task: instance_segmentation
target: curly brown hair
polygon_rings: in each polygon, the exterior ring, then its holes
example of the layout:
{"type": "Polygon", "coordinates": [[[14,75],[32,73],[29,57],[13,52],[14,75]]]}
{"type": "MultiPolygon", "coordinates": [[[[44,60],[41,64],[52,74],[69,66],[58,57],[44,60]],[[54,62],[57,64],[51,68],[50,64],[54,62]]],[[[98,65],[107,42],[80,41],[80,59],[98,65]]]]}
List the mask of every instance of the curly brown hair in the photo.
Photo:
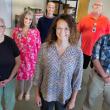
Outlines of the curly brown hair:
{"type": "Polygon", "coordinates": [[[52,25],[48,33],[47,40],[47,42],[49,45],[57,41],[56,28],[57,23],[59,20],[63,20],[68,24],[70,31],[69,43],[72,45],[76,44],[78,42],[79,38],[79,34],[77,30],[76,22],[75,21],[71,15],[67,15],[63,14],[58,16],[57,16],[52,25]]]}
{"type": "Polygon", "coordinates": [[[36,28],[36,21],[34,13],[30,10],[26,11],[24,11],[24,13],[20,16],[20,20],[18,24],[19,27],[23,28],[24,26],[24,19],[26,15],[32,16],[33,17],[32,22],[30,26],[30,28],[36,28]]]}

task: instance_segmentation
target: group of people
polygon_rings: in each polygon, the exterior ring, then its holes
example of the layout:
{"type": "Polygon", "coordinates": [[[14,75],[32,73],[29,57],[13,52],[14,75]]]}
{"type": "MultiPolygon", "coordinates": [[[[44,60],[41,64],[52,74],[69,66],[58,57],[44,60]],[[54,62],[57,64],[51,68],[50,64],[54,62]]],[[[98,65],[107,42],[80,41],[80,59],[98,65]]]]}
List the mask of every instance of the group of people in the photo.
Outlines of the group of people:
{"type": "MultiPolygon", "coordinates": [[[[87,97],[83,105],[82,110],[95,110],[95,104],[98,104],[97,100],[104,97],[108,105],[110,105],[110,65],[110,38],[109,31],[110,27],[108,18],[102,15],[103,4],[101,0],[96,0],[93,5],[93,11],[89,15],[85,17],[77,24],[71,15],[62,14],[56,17],[54,15],[55,5],[52,1],[47,4],[47,10],[46,15],[40,18],[37,25],[36,25],[34,12],[30,11],[26,11],[21,15],[19,23],[17,27],[13,28],[12,33],[12,38],[5,35],[5,29],[6,27],[3,19],[0,17],[0,101],[2,101],[2,96],[4,96],[5,106],[4,106],[6,110],[14,110],[15,101],[16,79],[18,80],[19,88],[18,100],[20,101],[24,98],[27,102],[30,98],[30,94],[33,83],[33,81],[36,86],[35,97],[35,102],[41,110],[53,110],[53,108],[56,110],[72,110],[75,106],[76,98],[83,82],[84,75],[83,70],[87,69],[90,61],[93,68],[94,73],[91,78],[89,84],[90,84],[88,88],[87,97]],[[81,35],[81,49],[78,45],[79,39],[81,35]]],[[[2,104],[0,104],[0,110],[3,110],[2,104]]]]}
{"type": "MultiPolygon", "coordinates": [[[[110,69],[109,64],[110,66],[110,59],[109,61],[110,55],[109,56],[110,49],[109,45],[110,33],[110,24],[109,20],[106,16],[102,15],[103,8],[103,4],[102,0],[95,0],[95,1],[92,6],[92,12],[79,21],[78,25],[78,29],[81,34],[81,48],[83,52],[84,63],[83,64],[83,72],[82,85],[82,89],[81,91],[86,88],[87,92],[87,94],[84,102],[82,106],[82,110],[95,110],[102,109],[103,102],[104,103],[106,103],[110,108],[110,69]],[[86,74],[88,67],[89,63],[92,69],[93,70],[86,74]],[[87,74],[88,74],[89,78],[88,83],[86,80],[88,79],[85,79],[87,74]],[[101,105],[100,108],[96,108],[100,106],[98,105],[101,105]]],[[[80,98],[80,93],[79,96],[80,98]]]]}

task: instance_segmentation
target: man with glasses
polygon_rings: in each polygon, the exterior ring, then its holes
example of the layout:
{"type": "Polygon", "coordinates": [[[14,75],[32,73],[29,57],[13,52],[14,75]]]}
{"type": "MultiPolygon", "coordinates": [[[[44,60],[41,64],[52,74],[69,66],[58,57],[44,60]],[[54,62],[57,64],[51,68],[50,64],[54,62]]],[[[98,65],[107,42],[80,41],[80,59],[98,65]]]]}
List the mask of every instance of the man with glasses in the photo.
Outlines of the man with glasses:
{"type": "Polygon", "coordinates": [[[103,8],[103,4],[102,0],[95,0],[95,1],[92,5],[92,9],[91,13],[90,13],[79,21],[78,25],[78,29],[81,35],[81,46],[83,53],[84,58],[83,69],[84,69],[82,84],[82,88],[80,93],[78,97],[80,98],[82,93],[85,93],[85,95],[83,94],[82,102],[81,102],[83,105],[84,98],[86,94],[88,79],[89,81],[89,75],[90,75],[87,68],[88,68],[89,63],[91,62],[91,67],[93,67],[93,65],[91,61],[92,50],[95,43],[102,35],[109,33],[109,21],[107,17],[102,15],[103,8]]]}
{"type": "Polygon", "coordinates": [[[20,63],[20,58],[19,54],[20,54],[19,50],[16,44],[13,39],[12,39],[9,37],[5,35],[5,30],[6,28],[4,20],[1,17],[0,19],[0,110],[3,110],[2,101],[4,100],[5,103],[3,104],[5,109],[6,110],[14,110],[15,102],[15,96],[16,80],[16,76],[20,63]]]}

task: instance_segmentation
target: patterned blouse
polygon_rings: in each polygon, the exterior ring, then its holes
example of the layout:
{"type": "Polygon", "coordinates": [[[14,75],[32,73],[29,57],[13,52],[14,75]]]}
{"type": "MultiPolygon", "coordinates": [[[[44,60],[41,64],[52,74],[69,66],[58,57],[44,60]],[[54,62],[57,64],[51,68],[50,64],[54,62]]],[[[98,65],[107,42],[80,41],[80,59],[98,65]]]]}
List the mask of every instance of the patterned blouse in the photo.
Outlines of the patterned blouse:
{"type": "Polygon", "coordinates": [[[70,100],[71,95],[74,90],[80,90],[81,86],[82,77],[83,69],[83,55],[81,49],[75,46],[71,46],[67,48],[63,54],[61,56],[59,55],[57,50],[55,44],[51,44],[48,48],[47,45],[47,43],[43,43],[41,49],[39,53],[38,60],[38,61],[36,69],[35,81],[36,85],[40,87],[40,90],[44,99],[45,100],[49,102],[52,101],[58,101],[64,104],[69,98],[70,100]]]}

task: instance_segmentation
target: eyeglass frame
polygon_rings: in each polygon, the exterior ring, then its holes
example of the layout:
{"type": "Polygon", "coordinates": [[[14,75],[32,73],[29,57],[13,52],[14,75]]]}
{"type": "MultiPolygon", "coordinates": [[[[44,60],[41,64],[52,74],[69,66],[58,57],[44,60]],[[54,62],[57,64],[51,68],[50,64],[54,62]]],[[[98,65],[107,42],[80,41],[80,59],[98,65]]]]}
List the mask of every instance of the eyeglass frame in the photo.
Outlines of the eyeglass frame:
{"type": "Polygon", "coordinates": [[[1,29],[6,27],[7,26],[1,25],[0,27],[1,29]]]}

